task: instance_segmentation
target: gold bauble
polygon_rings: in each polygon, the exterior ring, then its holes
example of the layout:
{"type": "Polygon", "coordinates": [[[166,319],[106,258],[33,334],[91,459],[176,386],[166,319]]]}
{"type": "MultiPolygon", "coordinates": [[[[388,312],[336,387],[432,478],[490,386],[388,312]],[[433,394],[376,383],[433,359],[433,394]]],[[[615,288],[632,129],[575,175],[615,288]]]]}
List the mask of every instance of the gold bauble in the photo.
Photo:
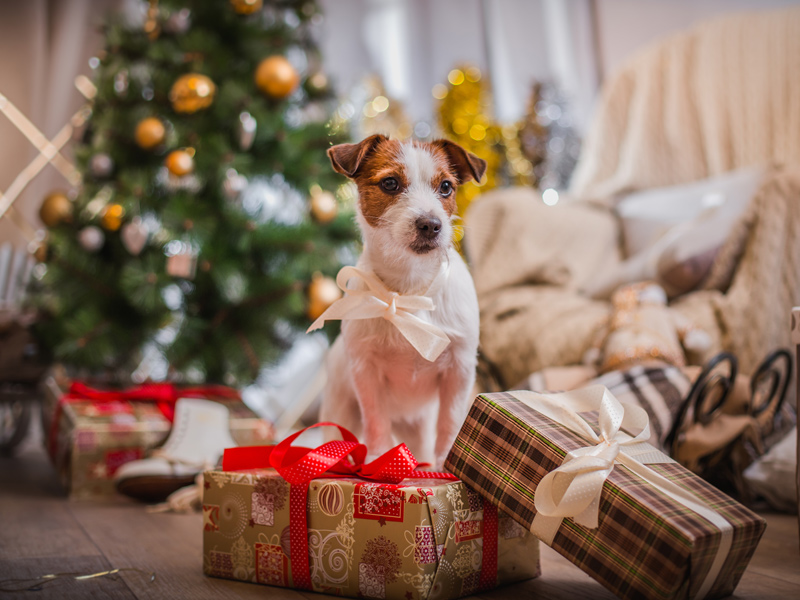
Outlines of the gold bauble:
{"type": "Polygon", "coordinates": [[[174,110],[179,113],[193,113],[208,107],[213,103],[216,87],[212,80],[207,76],[195,73],[191,73],[179,77],[174,83],[170,91],[169,96],[170,101],[174,110]]]}
{"type": "Polygon", "coordinates": [[[193,159],[194,151],[190,149],[191,150],[175,150],[169,153],[164,162],[165,165],[171,174],[180,177],[187,175],[194,171],[194,161],[193,159]]]}
{"type": "Polygon", "coordinates": [[[321,191],[311,196],[311,214],[316,221],[325,224],[330,222],[337,216],[338,210],[338,205],[335,196],[331,193],[327,191],[321,191]]]}
{"type": "Polygon", "coordinates": [[[236,13],[242,15],[250,15],[260,10],[263,5],[263,0],[230,0],[231,5],[236,13]]]}
{"type": "Polygon", "coordinates": [[[114,203],[115,204],[109,204],[106,208],[101,219],[101,224],[107,231],[117,231],[121,226],[125,211],[122,205],[114,203]]]}
{"type": "Polygon", "coordinates": [[[271,97],[278,99],[287,98],[297,87],[300,80],[299,74],[287,59],[279,55],[274,55],[263,59],[258,66],[255,73],[255,82],[260,91],[271,97]]]}
{"type": "Polygon", "coordinates": [[[42,222],[48,227],[52,227],[71,220],[73,207],[72,203],[63,192],[57,191],[51,193],[45,197],[40,208],[39,215],[42,222]]]}
{"type": "Polygon", "coordinates": [[[33,255],[36,261],[40,263],[46,262],[48,255],[48,245],[46,240],[42,240],[33,252],[33,255]]]}
{"type": "Polygon", "coordinates": [[[149,117],[140,121],[137,125],[135,132],[135,141],[142,149],[149,150],[155,148],[164,141],[166,133],[166,129],[163,123],[157,117],[149,117]]]}
{"type": "Polygon", "coordinates": [[[307,315],[312,321],[317,319],[329,306],[342,297],[342,293],[334,279],[323,275],[319,273],[315,273],[309,286],[307,291],[308,301],[307,315]]]}

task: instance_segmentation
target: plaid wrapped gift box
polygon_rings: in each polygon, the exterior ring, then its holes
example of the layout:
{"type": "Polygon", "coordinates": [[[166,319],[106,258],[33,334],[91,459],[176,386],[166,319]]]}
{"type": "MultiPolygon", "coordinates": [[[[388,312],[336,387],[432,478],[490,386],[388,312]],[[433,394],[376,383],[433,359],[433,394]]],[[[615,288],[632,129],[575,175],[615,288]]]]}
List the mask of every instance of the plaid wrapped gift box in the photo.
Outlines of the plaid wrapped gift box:
{"type": "MultiPolygon", "coordinates": [[[[206,471],[203,501],[204,529],[204,573],[212,576],[354,597],[424,600],[457,598],[499,585],[528,579],[539,575],[538,541],[521,526],[450,475],[413,472],[397,484],[355,477],[319,477],[291,484],[272,468],[243,468],[247,463],[229,465],[227,450],[222,471],[206,471]]],[[[330,454],[322,447],[308,454],[319,458],[330,454]]]]}
{"type": "MultiPolygon", "coordinates": [[[[113,479],[116,470],[127,462],[146,457],[150,451],[163,443],[172,428],[171,413],[175,401],[157,402],[154,398],[122,399],[109,392],[94,390],[67,380],[50,376],[44,381],[43,426],[50,456],[71,499],[95,499],[117,495],[113,479]]],[[[202,397],[223,402],[230,411],[230,432],[235,441],[243,445],[254,445],[271,443],[274,431],[271,424],[261,419],[243,403],[235,390],[219,386],[207,389],[202,397]]],[[[189,390],[189,396],[201,397],[189,390]]],[[[175,397],[181,397],[179,387],[175,397]]]]}
{"type": "MultiPolygon", "coordinates": [[[[546,492],[541,503],[536,500],[537,487],[548,477],[548,486],[554,483],[553,499],[578,497],[586,490],[565,491],[570,473],[550,474],[561,466],[567,455],[589,454],[588,464],[599,469],[601,455],[616,442],[603,441],[587,450],[587,439],[520,400],[542,395],[554,400],[553,405],[573,393],[546,395],[529,392],[505,392],[478,396],[444,466],[523,525],[534,530],[549,545],[621,598],[671,598],[720,597],[732,594],[767,524],[758,516],[646,444],[637,444],[640,462],[625,460],[633,469],[612,461],[587,509],[573,518],[565,518],[546,502],[546,492]],[[666,482],[659,488],[633,472],[654,472],[666,482]],[[704,517],[673,498],[674,490],[704,513],[704,517]],[[539,516],[536,506],[546,507],[548,517],[539,516]],[[595,517],[595,523],[579,524],[588,515],[595,517]]],[[[599,389],[605,403],[607,391],[600,385],[576,393],[599,389]]],[[[622,441],[632,437],[620,433],[622,441]]],[[[598,471],[585,474],[595,478],[598,471]]],[[[600,415],[600,422],[610,423],[600,415]]]]}

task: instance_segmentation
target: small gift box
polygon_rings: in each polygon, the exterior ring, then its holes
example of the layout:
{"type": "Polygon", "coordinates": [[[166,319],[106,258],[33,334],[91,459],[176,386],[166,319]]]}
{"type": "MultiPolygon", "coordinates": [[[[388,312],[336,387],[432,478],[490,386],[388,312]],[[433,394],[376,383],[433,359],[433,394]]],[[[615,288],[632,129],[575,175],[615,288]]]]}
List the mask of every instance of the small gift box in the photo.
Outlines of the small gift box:
{"type": "Polygon", "coordinates": [[[540,394],[524,391],[479,395],[444,465],[545,542],[621,598],[715,598],[732,594],[765,528],[764,520],[644,442],[650,436],[647,414],[641,407],[621,404],[601,385],[561,394],[540,394]]]}
{"type": "Polygon", "coordinates": [[[129,461],[144,458],[167,438],[171,429],[175,402],[184,397],[208,399],[224,403],[229,410],[231,435],[237,443],[244,445],[266,444],[272,441],[273,431],[271,424],[263,420],[244,404],[236,390],[223,386],[177,387],[167,383],[151,383],[124,390],[98,390],[84,384],[50,376],[44,382],[43,422],[46,442],[50,456],[59,473],[62,483],[72,499],[88,499],[114,496],[116,492],[113,477],[118,468],[129,461]]]}
{"type": "Polygon", "coordinates": [[[204,528],[204,571],[206,575],[353,597],[409,599],[455,598],[506,583],[538,576],[538,541],[521,526],[482,499],[451,474],[415,471],[416,462],[404,444],[369,464],[362,464],[367,451],[347,430],[342,430],[345,441],[331,442],[316,449],[288,448],[295,434],[274,448],[239,448],[226,450],[222,470],[206,472],[203,502],[204,528]]]}

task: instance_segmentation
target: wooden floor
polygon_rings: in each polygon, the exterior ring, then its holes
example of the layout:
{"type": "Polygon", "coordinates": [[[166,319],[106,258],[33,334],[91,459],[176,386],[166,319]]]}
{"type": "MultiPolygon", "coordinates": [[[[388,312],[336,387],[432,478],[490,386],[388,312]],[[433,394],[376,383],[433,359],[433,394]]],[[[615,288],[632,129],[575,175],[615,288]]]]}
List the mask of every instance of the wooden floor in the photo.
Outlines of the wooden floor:
{"type": "MultiPolygon", "coordinates": [[[[62,580],[34,593],[0,593],[0,598],[71,599],[85,598],[156,599],[182,598],[218,600],[240,598],[288,600],[318,599],[326,596],[205,577],[202,573],[202,520],[200,515],[148,514],[141,505],[126,501],[102,504],[71,502],[65,499],[38,439],[26,441],[15,458],[0,458],[0,580],[37,577],[45,574],[64,572],[96,572],[121,567],[136,567],[158,575],[152,583],[143,575],[130,571],[114,578],[101,578],[82,581],[62,580]]],[[[800,598],[800,558],[797,517],[767,514],[767,531],[734,596],[743,599],[800,598]]],[[[542,545],[542,576],[538,579],[480,594],[483,599],[520,598],[577,599],[615,598],[611,594],[553,551],[542,545]]]]}

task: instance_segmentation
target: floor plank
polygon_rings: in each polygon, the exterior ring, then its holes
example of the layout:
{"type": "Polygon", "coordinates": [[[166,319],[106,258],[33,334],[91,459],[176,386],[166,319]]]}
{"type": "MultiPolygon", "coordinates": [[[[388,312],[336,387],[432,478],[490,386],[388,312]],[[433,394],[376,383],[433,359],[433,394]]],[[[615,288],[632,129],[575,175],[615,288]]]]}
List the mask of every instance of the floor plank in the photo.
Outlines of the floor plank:
{"type": "MultiPolygon", "coordinates": [[[[206,577],[202,572],[202,519],[200,515],[156,514],[146,512],[142,505],[127,501],[107,503],[69,502],[59,488],[55,474],[40,444],[28,444],[15,459],[0,458],[0,580],[12,577],[35,577],[47,573],[68,571],[95,572],[117,567],[133,567],[157,573],[156,581],[150,583],[143,574],[125,573],[116,578],[95,579],[81,582],[63,581],[36,593],[36,599],[74,598],[169,599],[190,598],[194,600],[262,599],[266,596],[276,600],[319,600],[332,597],[316,594],[206,577]]],[[[767,514],[768,528],[734,596],[741,600],[764,600],[800,597],[800,549],[796,516],[767,514]]],[[[500,600],[506,598],[546,598],[554,600],[610,599],[615,597],[551,549],[542,545],[542,574],[540,578],[480,594],[471,600],[500,600]]]]}

